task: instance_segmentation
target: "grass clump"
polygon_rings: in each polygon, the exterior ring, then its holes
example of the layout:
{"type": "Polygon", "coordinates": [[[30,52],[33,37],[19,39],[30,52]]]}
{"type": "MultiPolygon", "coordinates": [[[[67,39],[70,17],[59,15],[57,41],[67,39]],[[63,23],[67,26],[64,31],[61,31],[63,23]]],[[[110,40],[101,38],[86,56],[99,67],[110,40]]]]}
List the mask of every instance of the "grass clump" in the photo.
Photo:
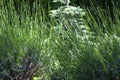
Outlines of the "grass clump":
{"type": "Polygon", "coordinates": [[[86,12],[85,19],[80,14],[76,15],[83,19],[80,21],[75,17],[77,16],[72,16],[64,15],[60,14],[60,17],[54,18],[49,18],[49,22],[46,18],[41,6],[38,1],[34,2],[33,7],[33,12],[31,16],[30,10],[28,5],[24,3],[21,7],[19,13],[17,13],[14,5],[11,0],[6,6],[2,2],[0,5],[0,23],[1,21],[0,28],[0,79],[5,80],[28,80],[26,79],[33,80],[31,79],[38,80],[106,80],[115,79],[119,80],[120,72],[120,56],[119,52],[120,44],[120,30],[119,26],[120,16],[119,14],[120,12],[118,8],[114,7],[114,18],[108,13],[104,10],[98,7],[97,8],[93,7],[91,9],[93,9],[95,13],[91,12],[89,8],[85,8],[84,11],[86,12]],[[68,16],[64,18],[63,16],[68,16]]]}

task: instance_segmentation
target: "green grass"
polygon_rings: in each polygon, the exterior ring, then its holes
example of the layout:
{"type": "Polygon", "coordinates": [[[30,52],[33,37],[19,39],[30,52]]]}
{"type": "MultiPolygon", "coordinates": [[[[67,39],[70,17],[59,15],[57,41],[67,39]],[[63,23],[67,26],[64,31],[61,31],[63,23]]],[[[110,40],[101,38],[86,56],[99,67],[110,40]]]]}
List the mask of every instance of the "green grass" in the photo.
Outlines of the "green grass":
{"type": "MultiPolygon", "coordinates": [[[[16,12],[15,8],[12,1],[9,2],[7,6],[4,6],[1,2],[0,7],[0,23],[1,21],[0,28],[0,61],[3,63],[0,63],[0,79],[3,79],[3,77],[9,78],[4,80],[10,80],[10,76],[11,77],[14,78],[20,76],[22,76],[25,80],[30,74],[26,76],[25,77],[26,71],[27,61],[31,60],[30,61],[30,63],[32,63],[34,67],[31,69],[28,68],[29,72],[35,69],[34,74],[33,73],[32,78],[36,77],[40,77],[41,79],[42,80],[52,80],[55,78],[59,78],[63,80],[109,80],[113,77],[116,78],[120,76],[120,49],[119,51],[120,45],[120,11],[115,6],[114,9],[114,21],[113,23],[112,18],[109,13],[104,10],[100,8],[98,8],[92,7],[96,15],[97,16],[93,16],[93,14],[89,8],[85,8],[86,14],[86,19],[84,19],[84,28],[86,32],[85,34],[81,29],[79,34],[76,35],[81,37],[77,39],[75,32],[70,28],[71,26],[62,19],[58,21],[54,19],[47,20],[45,15],[42,9],[40,4],[34,3],[34,11],[32,16],[31,16],[28,5],[24,3],[22,7],[21,6],[20,14],[16,12]],[[11,70],[18,71],[20,71],[18,75],[14,74],[14,76],[10,75],[11,70]],[[67,27],[67,31],[63,29],[63,24],[67,27]]],[[[78,24],[74,24],[75,27],[79,28],[78,24]]]]}

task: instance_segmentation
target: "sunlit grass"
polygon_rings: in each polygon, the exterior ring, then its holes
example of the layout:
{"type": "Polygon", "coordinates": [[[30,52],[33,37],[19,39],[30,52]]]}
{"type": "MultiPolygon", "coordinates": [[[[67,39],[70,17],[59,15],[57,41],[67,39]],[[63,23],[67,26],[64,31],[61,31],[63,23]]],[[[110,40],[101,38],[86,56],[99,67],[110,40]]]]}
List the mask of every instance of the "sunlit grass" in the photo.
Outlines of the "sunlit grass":
{"type": "MultiPolygon", "coordinates": [[[[31,77],[35,77],[32,79],[36,79],[39,77],[43,80],[47,80],[51,79],[58,78],[65,80],[98,80],[98,79],[103,80],[109,80],[113,77],[119,77],[120,73],[119,66],[120,68],[120,49],[119,51],[120,45],[120,17],[119,13],[120,13],[119,9],[118,9],[114,7],[114,23],[111,16],[106,12],[100,8],[93,8],[95,11],[96,16],[93,16],[89,9],[85,9],[86,13],[86,18],[84,21],[84,27],[85,33],[81,30],[82,31],[78,32],[77,37],[74,30],[70,28],[71,26],[62,19],[59,21],[53,18],[49,20],[46,19],[45,15],[42,11],[41,5],[34,3],[34,11],[32,16],[30,13],[29,8],[25,3],[22,8],[21,6],[20,14],[16,12],[15,8],[13,5],[12,1],[6,6],[0,4],[0,17],[0,23],[1,21],[0,28],[0,61],[2,61],[2,63],[0,63],[0,79],[3,79],[3,75],[4,76],[10,77],[10,72],[9,74],[10,69],[17,70],[21,70],[19,76],[23,76],[24,74],[25,69],[20,66],[25,67],[26,63],[26,59],[30,57],[32,61],[30,62],[37,65],[37,71],[33,72],[36,73],[31,77]],[[66,31],[63,27],[63,23],[68,28],[66,31]],[[99,16],[99,19],[96,17],[99,16]]],[[[76,23],[74,26],[79,28],[79,27],[76,23]]]]}

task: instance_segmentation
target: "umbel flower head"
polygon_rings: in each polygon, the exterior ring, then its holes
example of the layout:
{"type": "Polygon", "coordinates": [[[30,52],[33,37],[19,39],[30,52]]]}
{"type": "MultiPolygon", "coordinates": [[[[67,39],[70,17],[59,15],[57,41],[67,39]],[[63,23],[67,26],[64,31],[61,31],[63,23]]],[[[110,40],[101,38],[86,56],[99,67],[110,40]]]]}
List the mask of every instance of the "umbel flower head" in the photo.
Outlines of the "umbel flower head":
{"type": "Polygon", "coordinates": [[[85,15],[85,11],[84,13],[83,9],[79,8],[81,7],[69,6],[70,0],[54,0],[54,2],[60,2],[67,5],[63,6],[61,6],[61,7],[55,10],[51,10],[50,13],[51,16],[53,17],[57,17],[62,14],[63,15],[65,15],[63,14],[71,16],[80,15],[81,17],[85,15]]]}
{"type": "Polygon", "coordinates": [[[61,2],[62,4],[66,4],[68,6],[70,2],[70,0],[55,0],[52,2],[61,2]]]}

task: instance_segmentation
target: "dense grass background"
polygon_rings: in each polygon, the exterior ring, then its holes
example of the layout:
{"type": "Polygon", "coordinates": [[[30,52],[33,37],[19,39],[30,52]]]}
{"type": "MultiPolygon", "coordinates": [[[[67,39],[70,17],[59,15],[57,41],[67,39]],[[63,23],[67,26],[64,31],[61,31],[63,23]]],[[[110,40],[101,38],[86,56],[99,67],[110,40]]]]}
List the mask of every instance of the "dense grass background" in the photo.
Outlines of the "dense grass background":
{"type": "Polygon", "coordinates": [[[113,15],[111,15],[108,7],[107,11],[98,7],[91,6],[91,8],[85,8],[86,15],[84,21],[84,28],[83,30],[81,29],[77,32],[74,31],[72,27],[74,26],[76,29],[80,29],[77,23],[73,25],[69,25],[63,18],[59,20],[58,20],[51,18],[47,19],[41,6],[38,1],[33,4],[33,12],[31,16],[29,5],[23,2],[23,7],[22,5],[18,13],[16,10],[12,1],[12,0],[11,1],[6,4],[8,5],[4,5],[1,0],[0,7],[0,23],[1,21],[0,28],[0,79],[5,80],[11,80],[16,79],[25,80],[30,79],[30,80],[34,79],[41,80],[109,80],[115,78],[113,79],[119,80],[120,74],[120,49],[119,51],[120,45],[120,9],[115,6],[114,5],[113,11],[113,15]],[[67,26],[67,30],[64,29],[63,26],[67,26]]]}

